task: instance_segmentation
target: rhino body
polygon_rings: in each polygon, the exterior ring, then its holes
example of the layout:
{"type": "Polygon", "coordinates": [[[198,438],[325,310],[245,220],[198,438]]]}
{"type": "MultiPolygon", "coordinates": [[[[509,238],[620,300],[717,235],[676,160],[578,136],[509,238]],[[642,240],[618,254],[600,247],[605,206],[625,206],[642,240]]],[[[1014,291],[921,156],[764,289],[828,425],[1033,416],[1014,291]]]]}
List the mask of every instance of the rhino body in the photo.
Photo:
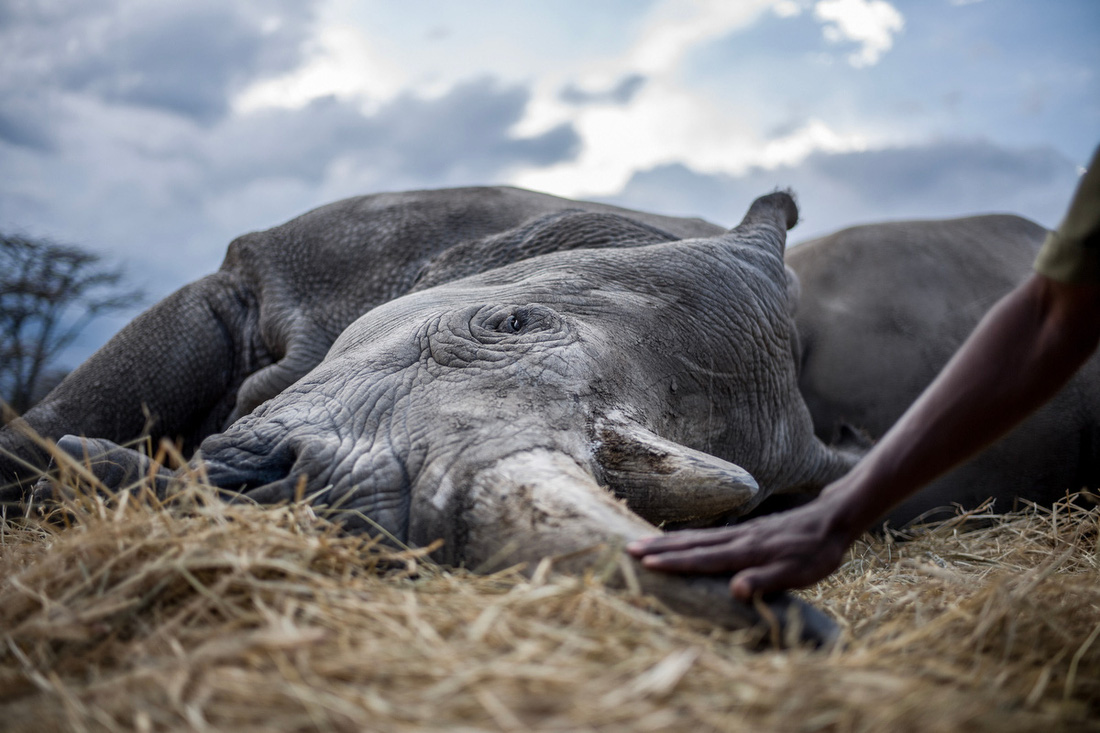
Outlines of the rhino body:
{"type": "MultiPolygon", "coordinates": [[[[910,221],[858,226],[792,247],[786,262],[798,274],[802,289],[796,320],[802,344],[800,384],[819,436],[831,441],[846,424],[866,432],[873,440],[881,436],[902,414],[946,364],[991,306],[1026,278],[1048,230],[1024,218],[1006,215],[989,215],[939,221],[910,221]]],[[[973,509],[990,497],[998,498],[997,510],[1006,511],[1018,497],[1047,505],[1082,486],[1096,487],[1100,478],[1100,358],[1093,357],[1055,398],[998,443],[933,483],[888,515],[895,526],[922,516],[936,518],[935,510],[957,504],[973,509]]]]}
{"type": "MultiPolygon", "coordinates": [[[[234,241],[221,272],[180,291],[139,318],[25,417],[28,424],[52,437],[63,431],[125,441],[142,430],[141,402],[158,418],[153,431],[202,439],[200,453],[209,481],[235,495],[266,502],[293,499],[300,491],[347,526],[421,546],[443,537],[439,561],[488,568],[565,554],[562,565],[578,571],[593,564],[592,545],[616,546],[658,532],[655,524],[711,522],[748,512],[769,494],[816,491],[848,470],[856,458],[819,441],[798,389],[792,279],[783,262],[786,231],[798,218],[793,200],[783,192],[757,199],[739,227],[727,232],[705,222],[657,217],[503,188],[360,198],[321,209],[273,230],[234,241]]],[[[652,573],[619,552],[624,571],[671,606],[731,626],[744,626],[755,612],[730,600],[722,578],[683,578],[652,573]]],[[[146,459],[107,440],[69,437],[58,444],[78,459],[90,457],[100,479],[117,487],[149,467],[146,459]]],[[[811,610],[781,596],[775,613],[798,607],[808,638],[826,637],[829,625],[811,610]]],[[[172,473],[161,471],[161,485],[171,485],[172,473]]]]}

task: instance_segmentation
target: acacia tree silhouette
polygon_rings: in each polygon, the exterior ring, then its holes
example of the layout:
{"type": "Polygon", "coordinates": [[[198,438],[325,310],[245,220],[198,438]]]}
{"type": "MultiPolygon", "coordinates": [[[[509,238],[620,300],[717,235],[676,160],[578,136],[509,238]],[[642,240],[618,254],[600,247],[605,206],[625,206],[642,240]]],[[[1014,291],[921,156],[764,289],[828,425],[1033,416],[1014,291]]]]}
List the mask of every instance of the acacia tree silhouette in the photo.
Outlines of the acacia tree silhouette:
{"type": "Polygon", "coordinates": [[[57,357],[91,321],[102,315],[137,305],[143,298],[141,291],[125,287],[123,269],[105,265],[101,257],[78,247],[13,235],[0,234],[0,397],[11,409],[2,411],[7,418],[23,413],[41,396],[57,357]]]}

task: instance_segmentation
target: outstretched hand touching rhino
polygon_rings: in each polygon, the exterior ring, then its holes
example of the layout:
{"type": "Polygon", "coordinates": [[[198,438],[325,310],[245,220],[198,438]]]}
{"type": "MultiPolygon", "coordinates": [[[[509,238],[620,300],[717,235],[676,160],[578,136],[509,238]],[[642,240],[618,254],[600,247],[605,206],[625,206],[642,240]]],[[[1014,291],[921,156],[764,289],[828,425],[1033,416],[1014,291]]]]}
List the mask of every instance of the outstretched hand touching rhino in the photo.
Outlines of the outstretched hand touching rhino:
{"type": "Polygon", "coordinates": [[[847,547],[880,516],[930,481],[998,439],[1056,393],[1096,349],[1100,336],[1100,150],[1096,152],[1058,231],[1051,234],[1036,260],[1035,273],[996,305],[928,389],[850,473],[827,487],[819,498],[789,512],[764,517],[739,526],[673,534],[634,542],[627,548],[647,568],[679,573],[733,574],[729,587],[736,598],[813,584],[836,569],[847,547]]]}

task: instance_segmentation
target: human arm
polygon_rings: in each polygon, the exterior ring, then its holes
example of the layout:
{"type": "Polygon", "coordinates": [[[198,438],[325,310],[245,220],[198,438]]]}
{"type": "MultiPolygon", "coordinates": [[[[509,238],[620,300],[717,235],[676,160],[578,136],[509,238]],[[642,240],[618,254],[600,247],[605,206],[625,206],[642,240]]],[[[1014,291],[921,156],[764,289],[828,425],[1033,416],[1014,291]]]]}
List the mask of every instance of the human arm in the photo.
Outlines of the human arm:
{"type": "Polygon", "coordinates": [[[825,577],[837,567],[845,549],[876,519],[930,481],[988,445],[1053,396],[1091,354],[1100,338],[1100,283],[1063,283],[1036,273],[997,303],[929,388],[849,474],[826,488],[818,499],[790,512],[769,516],[734,527],[679,533],[633,544],[627,549],[651,569],[701,573],[734,572],[730,592],[745,600],[754,593],[807,585],[825,577]]]}

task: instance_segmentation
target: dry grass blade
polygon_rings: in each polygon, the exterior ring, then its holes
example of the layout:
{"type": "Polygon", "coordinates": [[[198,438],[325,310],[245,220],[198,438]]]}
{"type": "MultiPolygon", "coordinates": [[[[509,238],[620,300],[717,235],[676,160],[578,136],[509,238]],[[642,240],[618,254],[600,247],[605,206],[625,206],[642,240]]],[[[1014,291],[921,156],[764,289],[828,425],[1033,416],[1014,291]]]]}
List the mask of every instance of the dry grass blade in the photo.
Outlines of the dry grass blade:
{"type": "Polygon", "coordinates": [[[845,644],[831,652],[751,652],[741,636],[661,614],[635,592],[610,592],[595,578],[562,577],[544,562],[529,580],[516,568],[486,577],[434,566],[423,550],[393,551],[367,538],[344,536],[302,505],[267,508],[224,504],[199,485],[165,505],[143,494],[111,503],[80,494],[66,508],[63,522],[7,520],[0,549],[0,726],[10,730],[494,730],[834,730],[838,731],[1071,730],[1095,728],[1100,708],[1100,511],[1087,497],[998,517],[987,511],[953,521],[859,543],[836,576],[805,593],[846,627],[845,644]]]}

